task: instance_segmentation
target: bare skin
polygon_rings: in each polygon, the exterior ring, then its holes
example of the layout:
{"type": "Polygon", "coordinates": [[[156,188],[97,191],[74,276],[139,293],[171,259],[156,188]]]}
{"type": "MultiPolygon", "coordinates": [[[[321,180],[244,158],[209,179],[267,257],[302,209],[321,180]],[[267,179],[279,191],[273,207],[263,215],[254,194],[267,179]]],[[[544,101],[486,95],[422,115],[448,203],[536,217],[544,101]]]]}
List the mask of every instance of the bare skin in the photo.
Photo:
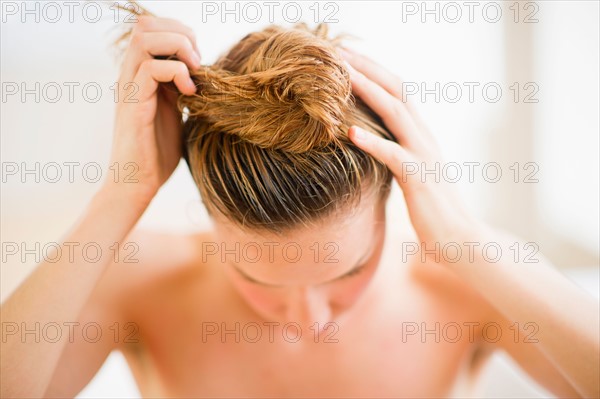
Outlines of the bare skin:
{"type": "Polygon", "coordinates": [[[398,246],[386,245],[379,261],[350,279],[363,280],[372,272],[374,276],[356,303],[321,331],[298,319],[262,318],[235,289],[232,272],[217,256],[203,263],[202,244],[221,242],[214,233],[180,236],[140,231],[130,238],[147,250],[139,253],[140,264],[113,264],[100,282],[79,321],[83,325],[93,321],[101,323],[105,332],[117,321],[121,326],[133,321],[138,329],[122,329],[120,342],[115,343],[112,331],[106,337],[106,347],[80,339],[67,346],[46,395],[52,397],[74,396],[91,379],[112,347],[124,352],[143,397],[445,397],[452,393],[467,394],[485,360],[494,349],[504,347],[515,354],[522,365],[559,396],[578,396],[531,342],[525,343],[525,334],[520,335],[519,344],[513,345],[514,332],[507,321],[496,313],[479,294],[435,263],[422,264],[418,259],[405,265],[398,265],[398,246]],[[498,343],[491,344],[497,334],[494,329],[484,332],[482,327],[492,322],[500,323],[504,338],[498,343]],[[97,308],[107,308],[105,297],[116,298],[113,311],[104,310],[105,318],[100,318],[97,308]],[[283,326],[294,322],[301,326],[303,336],[297,341],[297,330],[291,326],[284,337],[283,326]],[[259,325],[262,331],[259,339],[252,325],[259,325]],[[128,333],[136,343],[123,342],[128,333]],[[73,378],[74,369],[80,374],[73,378]]]}
{"type": "Polygon", "coordinates": [[[3,323],[99,323],[104,335],[96,342],[65,334],[54,342],[26,343],[15,333],[1,346],[2,397],[75,396],[93,376],[113,348],[124,352],[144,397],[246,396],[251,397],[437,397],[451,395],[461,377],[474,377],[489,352],[505,349],[533,378],[556,395],[570,397],[598,397],[598,305],[542,260],[535,264],[511,261],[490,262],[476,252],[472,259],[453,262],[444,257],[403,257],[401,244],[411,240],[433,248],[436,243],[497,242],[507,249],[516,239],[488,227],[472,217],[450,187],[405,177],[402,164],[411,161],[434,161],[441,159],[435,142],[419,118],[401,99],[399,79],[364,57],[347,52],[353,89],[383,120],[401,145],[384,140],[352,127],[348,135],[359,147],[388,164],[402,190],[417,237],[401,237],[387,233],[383,202],[367,196],[358,208],[342,216],[279,237],[241,230],[216,216],[213,230],[195,235],[169,235],[134,230],[134,224],[180,160],[179,122],[172,94],[161,84],[171,82],[186,95],[195,91],[187,70],[200,65],[192,31],[174,20],[141,17],[126,56],[120,83],[135,82],[140,88],[140,102],[118,104],[112,161],[137,163],[140,167],[139,183],[131,185],[107,181],[73,230],[66,235],[65,242],[98,242],[107,255],[92,264],[81,257],[42,264],[2,306],[3,323]],[[251,252],[233,261],[212,254],[212,244],[264,244],[276,242],[280,247],[294,242],[304,256],[294,263],[280,251],[256,259],[251,252]],[[114,242],[134,242],[139,246],[138,263],[115,262],[110,249],[114,242]],[[335,243],[337,263],[314,258],[313,243],[335,243]],[[297,323],[303,335],[296,343],[294,329],[281,332],[286,323],[297,323]],[[156,60],[152,57],[176,54],[180,61],[156,60]],[[495,331],[484,328],[493,321],[502,334],[497,340],[495,331]],[[234,333],[220,335],[224,328],[233,332],[239,322],[239,344],[234,333]],[[525,326],[527,322],[536,324],[534,337],[525,326]],[[259,325],[263,338],[252,343],[259,325]]]}

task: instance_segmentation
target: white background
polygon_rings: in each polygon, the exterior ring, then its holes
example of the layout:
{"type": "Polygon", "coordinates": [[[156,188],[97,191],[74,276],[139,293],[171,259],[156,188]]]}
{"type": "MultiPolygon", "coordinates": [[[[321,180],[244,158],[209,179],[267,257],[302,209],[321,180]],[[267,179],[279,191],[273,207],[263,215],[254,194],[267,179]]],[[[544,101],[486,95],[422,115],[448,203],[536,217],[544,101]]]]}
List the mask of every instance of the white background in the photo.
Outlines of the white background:
{"type": "MultiPolygon", "coordinates": [[[[541,251],[564,270],[576,268],[581,281],[596,291],[599,249],[599,44],[598,1],[475,2],[471,23],[467,2],[432,2],[354,1],[350,2],[298,2],[303,20],[312,25],[330,15],[332,34],[347,32],[361,39],[347,42],[347,46],[365,53],[402,77],[406,81],[432,88],[454,82],[464,88],[461,99],[454,103],[445,95],[437,103],[433,94],[410,97],[437,137],[449,162],[496,162],[502,166],[503,178],[500,183],[487,183],[477,168],[473,185],[464,178],[458,184],[469,206],[482,218],[539,244],[541,251]],[[513,183],[510,164],[532,162],[538,166],[537,183],[513,183]],[[480,88],[490,82],[504,90],[498,103],[486,100],[480,88]],[[522,89],[527,82],[536,86],[535,103],[524,103],[522,96],[532,91],[522,89]],[[465,82],[477,82],[474,101],[470,103],[465,82]],[[511,86],[516,82],[521,86],[521,99],[515,103],[511,86]],[[497,19],[495,11],[498,7],[502,13],[497,19]]],[[[77,4],[71,22],[64,2],[57,2],[62,15],[43,3],[3,1],[2,5],[1,72],[2,84],[1,127],[2,186],[1,223],[2,242],[46,243],[59,240],[79,215],[100,184],[84,181],[81,166],[96,161],[107,174],[115,103],[110,88],[118,78],[118,65],[109,44],[118,34],[110,1],[102,10],[100,21],[94,23],[96,9],[77,4]],[[38,161],[41,168],[49,163],[79,162],[73,184],[65,176],[56,183],[36,182],[34,175],[21,174],[23,166],[32,169],[38,161]],[[89,82],[103,89],[99,102],[87,101],[81,88],[89,82]],[[36,82],[49,91],[21,96],[22,88],[34,89],[36,82]],[[78,83],[71,103],[66,82],[78,83]],[[7,175],[6,168],[16,163],[20,170],[16,175],[7,175]],[[53,103],[55,85],[63,87],[61,98],[53,103]],[[20,92],[11,95],[6,90],[16,84],[20,92]]],[[[246,34],[270,24],[267,6],[257,3],[262,15],[255,23],[243,17],[255,18],[257,7],[248,8],[244,2],[203,2],[219,10],[210,16],[202,2],[141,2],[156,14],[181,20],[196,32],[204,63],[211,63],[246,34]]],[[[208,221],[186,166],[182,163],[160,192],[139,224],[146,227],[179,231],[202,229],[208,221]]],[[[32,256],[24,261],[14,258],[2,259],[1,299],[5,299],[37,264],[32,256]]],[[[285,2],[276,2],[273,23],[287,25],[296,15],[291,5],[284,14],[285,2]]],[[[410,229],[397,191],[390,202],[398,208],[391,214],[400,228],[410,229]]],[[[90,395],[105,396],[94,390],[90,395]]]]}

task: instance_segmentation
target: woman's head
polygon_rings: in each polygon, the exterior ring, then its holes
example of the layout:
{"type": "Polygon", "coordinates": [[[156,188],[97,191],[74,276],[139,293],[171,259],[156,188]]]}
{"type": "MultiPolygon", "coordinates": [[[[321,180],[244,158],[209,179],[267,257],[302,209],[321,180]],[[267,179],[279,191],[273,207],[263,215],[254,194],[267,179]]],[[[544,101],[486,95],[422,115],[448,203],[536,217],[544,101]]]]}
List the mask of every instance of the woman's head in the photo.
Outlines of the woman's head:
{"type": "Polygon", "coordinates": [[[218,239],[243,255],[236,260],[224,259],[225,267],[236,289],[253,309],[267,318],[310,324],[315,321],[328,322],[352,305],[367,285],[377,266],[383,245],[385,221],[384,203],[389,192],[392,176],[387,167],[353,145],[347,135],[350,125],[358,125],[388,138],[392,137],[374,113],[359,99],[353,97],[349,76],[343,61],[336,49],[336,41],[328,41],[326,25],[321,25],[313,32],[301,24],[289,29],[274,26],[248,35],[213,65],[191,73],[198,87],[197,95],[180,97],[179,107],[187,116],[184,126],[186,159],[207,208],[214,218],[218,239]]]}
{"type": "Polygon", "coordinates": [[[219,214],[243,229],[282,233],[303,226],[314,225],[325,218],[350,212],[365,194],[374,194],[382,200],[387,194],[392,176],[385,166],[354,146],[346,133],[351,125],[358,125],[386,136],[391,137],[374,114],[360,101],[352,96],[348,72],[332,41],[328,40],[326,25],[321,25],[313,32],[301,24],[289,29],[274,26],[248,35],[212,66],[193,72],[192,77],[198,86],[197,95],[180,97],[180,107],[187,115],[184,130],[186,159],[206,206],[211,214],[219,214]]]}
{"type": "Polygon", "coordinates": [[[322,24],[313,31],[302,24],[290,29],[274,26],[248,35],[213,65],[191,73],[198,88],[196,95],[180,97],[179,107],[187,116],[184,126],[184,154],[207,209],[213,216],[219,240],[243,255],[238,259],[225,259],[224,265],[236,289],[253,309],[267,318],[298,322],[307,325],[315,321],[328,322],[352,305],[367,285],[376,268],[382,250],[384,234],[384,205],[390,186],[392,176],[387,167],[353,145],[347,134],[350,125],[358,125],[388,138],[392,137],[375,114],[358,98],[353,97],[348,72],[336,48],[337,42],[327,39],[327,28],[322,24]]]}
{"type": "Polygon", "coordinates": [[[205,204],[215,223],[216,239],[227,248],[230,254],[221,254],[221,263],[238,292],[255,311],[269,319],[284,319],[308,324],[312,321],[328,322],[353,304],[367,285],[377,267],[384,241],[385,217],[384,206],[393,176],[386,166],[356,147],[348,138],[348,128],[354,124],[392,140],[382,122],[360,99],[353,97],[348,71],[336,48],[338,40],[328,40],[326,25],[320,25],[313,31],[301,24],[291,28],[273,26],[248,35],[215,63],[190,72],[198,88],[195,95],[180,95],[178,105],[183,115],[184,155],[205,204]]]}

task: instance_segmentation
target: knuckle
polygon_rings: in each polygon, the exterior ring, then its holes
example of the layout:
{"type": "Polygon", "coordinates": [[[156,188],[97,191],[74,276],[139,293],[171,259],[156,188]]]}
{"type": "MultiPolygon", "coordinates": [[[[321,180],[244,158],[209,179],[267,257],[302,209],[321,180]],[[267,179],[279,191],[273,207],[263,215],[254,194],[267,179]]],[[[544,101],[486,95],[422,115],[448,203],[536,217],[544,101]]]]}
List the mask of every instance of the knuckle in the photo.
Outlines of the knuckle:
{"type": "Polygon", "coordinates": [[[193,48],[192,43],[189,38],[183,35],[178,35],[177,42],[178,40],[178,47],[182,50],[186,52],[193,51],[193,48]]]}
{"type": "Polygon", "coordinates": [[[136,28],[140,30],[140,31],[144,31],[150,28],[151,23],[153,18],[150,16],[144,15],[141,15],[137,16],[137,21],[136,28]]]}
{"type": "Polygon", "coordinates": [[[144,38],[143,32],[139,30],[136,28],[133,29],[131,37],[130,46],[134,47],[138,47],[142,46],[144,38]]]}
{"type": "Polygon", "coordinates": [[[189,72],[185,63],[181,61],[175,61],[174,68],[176,74],[186,74],[189,72]]]}
{"type": "Polygon", "coordinates": [[[183,46],[183,51],[189,56],[193,56],[191,55],[195,53],[194,47],[190,41],[186,41],[186,43],[184,47],[183,46]]]}
{"type": "Polygon", "coordinates": [[[195,33],[191,27],[185,26],[184,28],[186,36],[187,36],[194,44],[196,40],[196,36],[195,33]]]}
{"type": "Polygon", "coordinates": [[[155,60],[153,59],[148,59],[143,61],[142,61],[139,68],[142,71],[147,71],[151,69],[152,69],[155,60]]]}
{"type": "Polygon", "coordinates": [[[405,109],[404,105],[401,101],[397,100],[399,101],[393,101],[391,107],[391,116],[394,118],[402,118],[405,114],[405,109]]]}
{"type": "Polygon", "coordinates": [[[406,110],[403,104],[399,101],[393,100],[390,105],[387,111],[387,114],[385,119],[385,123],[389,126],[393,126],[399,128],[405,124],[406,120],[406,110]]]}
{"type": "Polygon", "coordinates": [[[405,161],[400,146],[396,143],[389,143],[391,144],[390,149],[390,161],[396,165],[400,166],[405,161]]]}

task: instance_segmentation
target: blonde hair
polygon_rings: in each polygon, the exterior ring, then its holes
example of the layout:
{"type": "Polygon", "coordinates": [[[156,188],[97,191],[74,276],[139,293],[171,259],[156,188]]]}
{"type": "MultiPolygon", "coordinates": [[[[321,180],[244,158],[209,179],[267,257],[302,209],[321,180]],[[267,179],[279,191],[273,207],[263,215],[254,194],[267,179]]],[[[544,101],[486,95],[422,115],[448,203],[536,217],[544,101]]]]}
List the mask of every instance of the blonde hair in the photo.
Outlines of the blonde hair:
{"type": "Polygon", "coordinates": [[[357,205],[363,192],[377,192],[383,199],[389,191],[392,175],[386,166],[358,148],[349,140],[347,132],[351,125],[357,125],[389,139],[394,140],[378,116],[361,101],[353,96],[348,72],[336,48],[340,39],[329,39],[327,25],[321,24],[311,31],[304,23],[288,28],[273,26],[247,35],[215,63],[190,72],[198,91],[192,95],[180,95],[178,105],[185,119],[183,127],[184,143],[183,154],[209,213],[216,211],[243,228],[281,232],[299,225],[305,225],[357,205]]]}

